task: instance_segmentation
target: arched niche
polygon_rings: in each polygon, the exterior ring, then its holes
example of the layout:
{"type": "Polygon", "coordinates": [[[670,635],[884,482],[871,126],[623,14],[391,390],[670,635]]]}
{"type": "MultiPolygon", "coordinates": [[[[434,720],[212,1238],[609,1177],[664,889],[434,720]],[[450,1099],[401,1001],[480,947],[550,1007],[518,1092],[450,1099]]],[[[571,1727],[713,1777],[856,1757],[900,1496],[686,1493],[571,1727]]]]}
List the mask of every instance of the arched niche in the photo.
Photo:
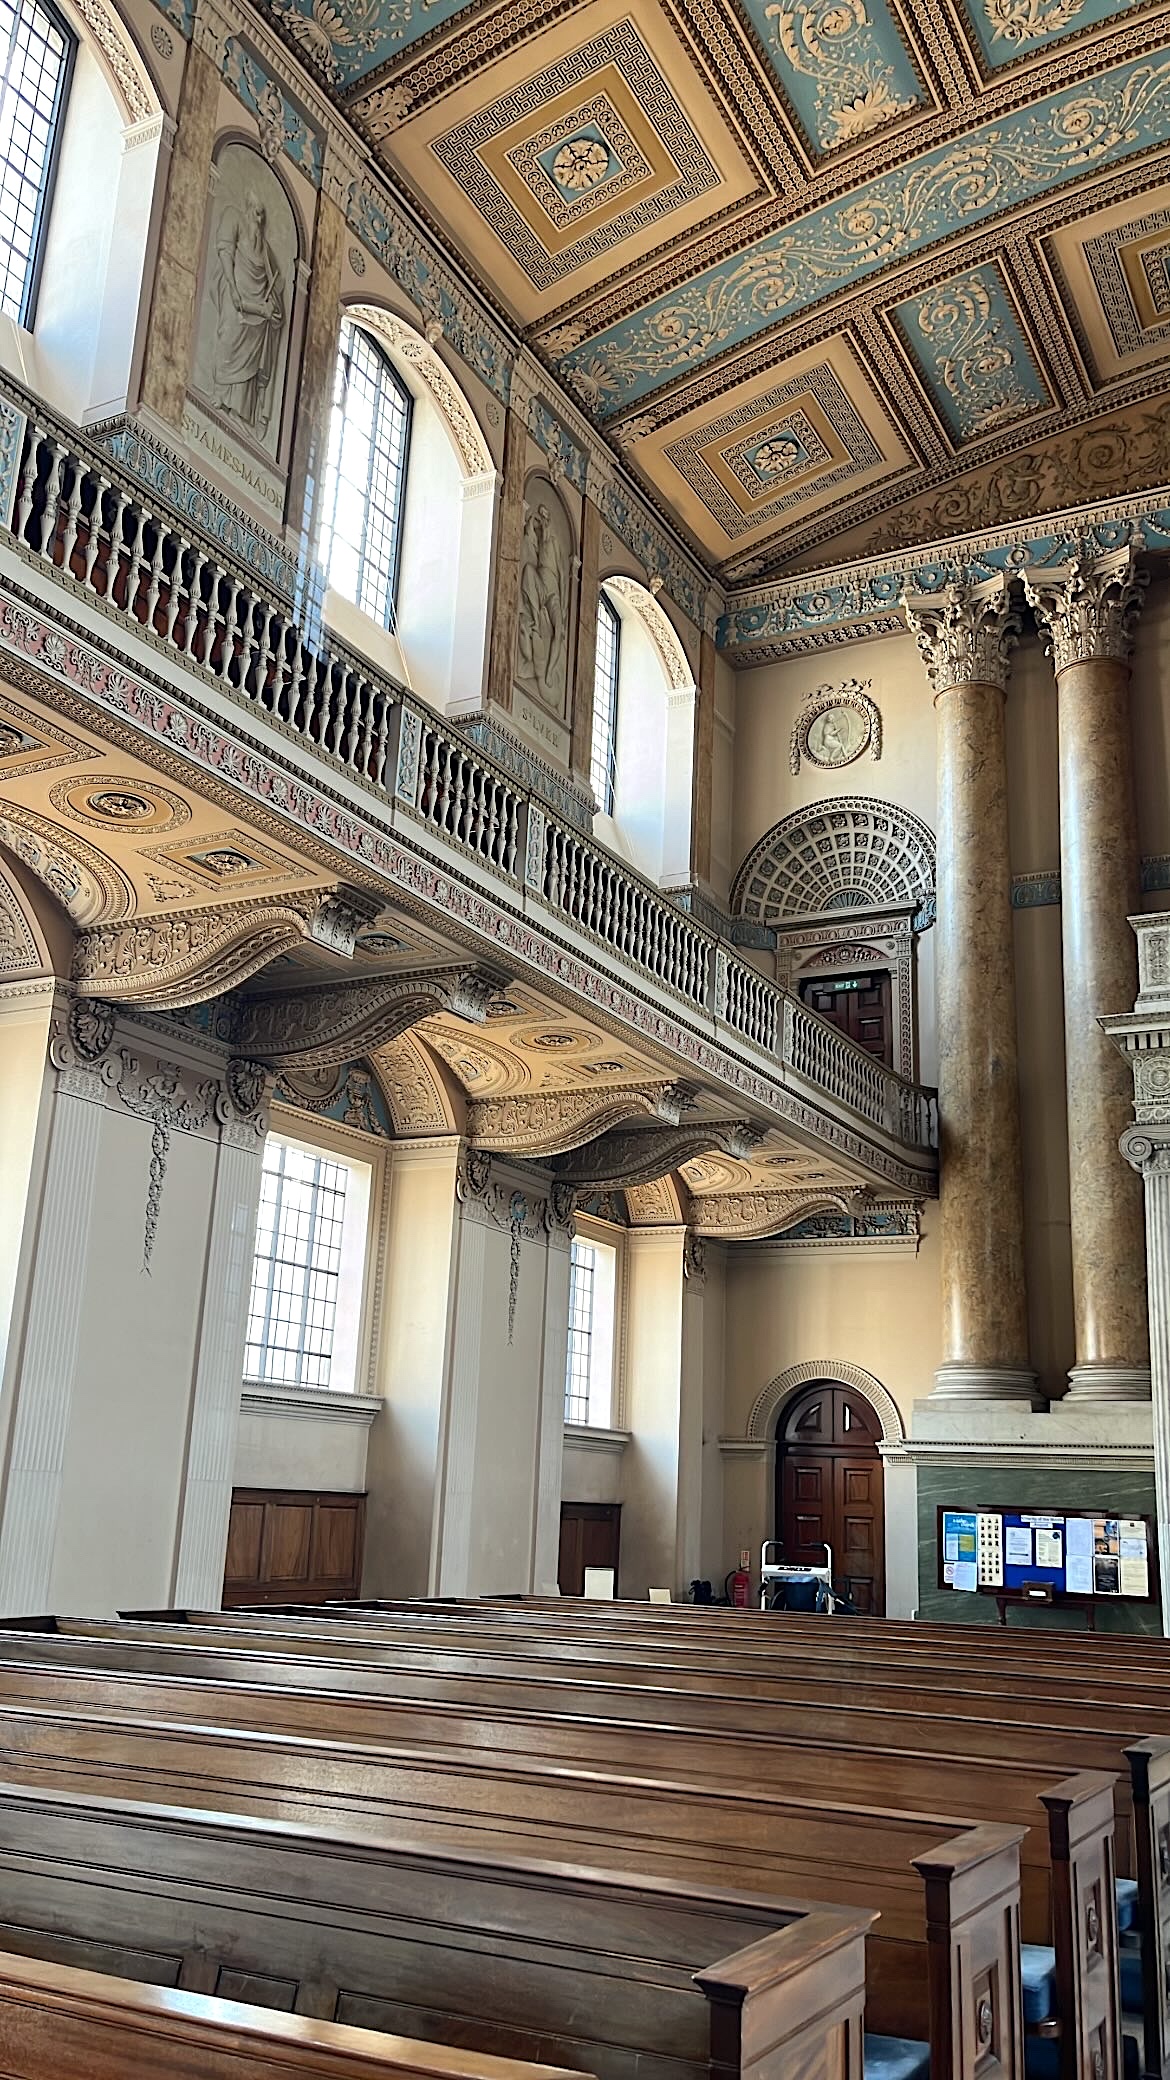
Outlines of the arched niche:
{"type": "Polygon", "coordinates": [[[905,1441],[905,1429],[896,1403],[882,1383],[865,1369],[848,1361],[833,1359],[814,1359],[791,1366],[771,1380],[756,1399],[749,1414],[744,1441],[764,1445],[775,1442],[778,1421],[783,1407],[812,1382],[826,1381],[837,1383],[861,1395],[873,1409],[880,1422],[883,1444],[898,1445],[905,1441]]]}
{"type": "Polygon", "coordinates": [[[492,535],[498,478],[491,452],[471,405],[433,343],[404,317],[381,304],[348,302],[342,315],[365,330],[386,354],[411,394],[413,404],[394,636],[379,628],[349,602],[330,593],[326,615],[340,633],[393,672],[440,712],[474,711],[480,704],[485,673],[490,597],[492,535]]]}
{"type": "Polygon", "coordinates": [[[696,681],[684,647],[666,612],[650,589],[627,575],[612,575],[601,586],[619,618],[621,630],[613,812],[596,818],[596,833],[662,887],[688,884],[690,871],[696,681]]]}
{"type": "Polygon", "coordinates": [[[290,371],[296,370],[305,303],[302,261],[304,232],[298,209],[279,169],[248,140],[229,134],[217,140],[200,281],[190,390],[231,440],[240,444],[271,469],[287,470],[295,409],[290,371]]]}
{"type": "Polygon", "coordinates": [[[160,162],[165,117],[159,94],[128,26],[105,0],[54,0],[76,42],[47,200],[35,297],[25,326],[0,313],[0,363],[75,422],[115,415],[127,407],[137,320],[148,285],[144,280],[156,188],[166,169],[160,162]]]}
{"type": "Polygon", "coordinates": [[[893,1066],[905,1075],[933,1081],[934,1045],[930,991],[919,972],[915,941],[934,919],[935,840],[927,824],[894,803],[871,797],[836,797],[793,811],[764,834],[740,868],[732,886],[731,914],[771,928],[776,934],[777,980],[799,994],[805,984],[876,971],[889,974],[889,1016],[893,1066]]]}

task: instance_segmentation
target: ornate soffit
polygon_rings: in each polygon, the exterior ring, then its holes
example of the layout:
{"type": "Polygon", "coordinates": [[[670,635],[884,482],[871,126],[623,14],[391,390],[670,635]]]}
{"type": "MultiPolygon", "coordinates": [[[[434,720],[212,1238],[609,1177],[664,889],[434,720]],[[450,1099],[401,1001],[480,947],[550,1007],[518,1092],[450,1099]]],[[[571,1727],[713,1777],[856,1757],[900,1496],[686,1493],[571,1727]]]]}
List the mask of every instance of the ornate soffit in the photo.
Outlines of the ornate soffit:
{"type": "MultiPolygon", "coordinates": [[[[732,586],[1150,488],[1170,479],[1170,25],[1166,7],[1104,0],[646,0],[636,8],[605,0],[265,0],[276,30],[340,103],[377,159],[460,256],[489,299],[611,443],[708,566],[732,586]]],[[[351,225],[361,223],[360,178],[347,202],[351,225]]]]}

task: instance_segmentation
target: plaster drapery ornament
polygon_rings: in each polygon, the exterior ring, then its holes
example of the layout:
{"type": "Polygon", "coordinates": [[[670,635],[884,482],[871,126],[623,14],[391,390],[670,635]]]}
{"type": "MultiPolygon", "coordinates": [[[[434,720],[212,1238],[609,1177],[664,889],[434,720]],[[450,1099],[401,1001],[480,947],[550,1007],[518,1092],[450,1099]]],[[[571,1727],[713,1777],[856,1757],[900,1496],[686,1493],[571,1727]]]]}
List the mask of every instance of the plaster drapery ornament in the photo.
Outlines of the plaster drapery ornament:
{"type": "Polygon", "coordinates": [[[995,580],[967,588],[951,585],[940,595],[904,595],[903,608],[936,695],[958,685],[977,684],[1006,689],[1011,651],[1019,639],[1023,622],[1011,605],[1007,581],[995,580]]]}
{"type": "Polygon", "coordinates": [[[518,688],[563,721],[567,712],[570,591],[572,548],[567,518],[551,483],[539,479],[531,486],[525,510],[517,627],[515,681],[518,688]]]}
{"type": "Polygon", "coordinates": [[[577,1186],[609,1189],[649,1184],[693,1158],[715,1151],[738,1158],[746,1157],[762,1138],[765,1130],[752,1121],[720,1121],[686,1126],[617,1129],[602,1136],[583,1149],[556,1159],[555,1167],[562,1177],[577,1186]]]}
{"type": "Polygon", "coordinates": [[[406,1136],[424,1133],[445,1133],[457,1131],[458,1123],[440,1075],[424,1042],[415,1033],[407,1032],[377,1051],[373,1058],[373,1067],[390,1112],[396,1134],[406,1136]]]}
{"type": "Polygon", "coordinates": [[[225,1081],[229,1100],[236,1115],[243,1120],[253,1117],[263,1105],[269,1085],[270,1073],[265,1065],[242,1057],[232,1057],[227,1066],[225,1081]]]}
{"type": "Polygon", "coordinates": [[[507,1323],[508,1344],[512,1343],[518,1301],[522,1243],[567,1236],[571,1217],[571,1195],[556,1185],[548,1198],[500,1182],[494,1175],[491,1157],[483,1150],[463,1148],[457,1161],[456,1194],[468,1217],[485,1222],[509,1234],[509,1281],[507,1323]]]}
{"type": "Polygon", "coordinates": [[[488,1000],[503,986],[498,973],[469,968],[360,979],[302,989],[282,997],[250,999],[243,1007],[240,1030],[240,1047],[254,1058],[296,1070],[343,1064],[392,1040],[426,1016],[442,1010],[475,1023],[484,1022],[488,1000]]]}
{"type": "Polygon", "coordinates": [[[151,1123],[152,1133],[144,1227],[142,1271],[149,1274],[159,1223],[172,1131],[192,1132],[208,1126],[218,1117],[221,1086],[212,1079],[200,1085],[193,1097],[184,1093],[182,1072],[177,1065],[158,1060],[152,1072],[143,1074],[138,1058],[123,1050],[122,1073],[116,1085],[122,1102],[132,1114],[151,1123]]]}
{"type": "Polygon", "coordinates": [[[1030,570],[1023,573],[1025,594],[1036,615],[1057,675],[1070,665],[1100,658],[1128,662],[1135,626],[1149,580],[1147,573],[1136,566],[1131,546],[1107,556],[1094,558],[1085,555],[1053,570],[1030,570]]]}
{"type": "Polygon", "coordinates": [[[468,1131],[473,1144],[530,1157],[559,1155],[578,1148],[639,1115],[663,1120],[677,1126],[684,1106],[693,1100],[690,1092],[682,1093],[676,1084],[653,1086],[611,1086],[603,1090],[544,1092],[474,1101],[468,1111],[468,1131]]]}

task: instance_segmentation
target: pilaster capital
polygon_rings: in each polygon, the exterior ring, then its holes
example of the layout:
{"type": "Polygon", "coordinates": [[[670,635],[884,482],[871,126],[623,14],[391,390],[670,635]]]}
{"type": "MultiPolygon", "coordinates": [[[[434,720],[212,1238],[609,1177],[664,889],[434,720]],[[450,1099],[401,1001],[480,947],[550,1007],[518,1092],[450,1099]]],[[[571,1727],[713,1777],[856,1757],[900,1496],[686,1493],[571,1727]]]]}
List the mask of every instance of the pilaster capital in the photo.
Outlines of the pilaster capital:
{"type": "Polygon", "coordinates": [[[1133,549],[1129,546],[1096,559],[1081,555],[1052,570],[1032,569],[1023,573],[1025,596],[1035,612],[1045,646],[1058,675],[1069,666],[1099,659],[1127,662],[1149,575],[1136,566],[1133,549]]]}
{"type": "Polygon", "coordinates": [[[1019,639],[1022,626],[1020,615],[1012,607],[1007,579],[994,579],[978,586],[962,587],[953,583],[938,595],[904,595],[902,604],[909,628],[914,636],[936,696],[954,687],[970,684],[988,685],[1006,691],[1011,651],[1019,639]]]}

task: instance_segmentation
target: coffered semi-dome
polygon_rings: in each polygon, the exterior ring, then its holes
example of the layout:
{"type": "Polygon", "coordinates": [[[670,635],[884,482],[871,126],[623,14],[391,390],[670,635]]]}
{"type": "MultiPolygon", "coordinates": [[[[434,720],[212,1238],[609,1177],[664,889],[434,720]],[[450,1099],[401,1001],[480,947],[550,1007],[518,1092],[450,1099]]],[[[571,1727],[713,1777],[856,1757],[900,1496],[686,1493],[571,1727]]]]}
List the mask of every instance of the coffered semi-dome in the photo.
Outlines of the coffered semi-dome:
{"type": "Polygon", "coordinates": [[[926,906],[935,886],[935,849],[933,835],[923,822],[891,803],[867,798],[841,797],[790,813],[763,836],[741,866],[732,889],[732,913],[765,925],[781,925],[834,912],[874,912],[889,908],[913,907],[917,914],[926,906]]]}

